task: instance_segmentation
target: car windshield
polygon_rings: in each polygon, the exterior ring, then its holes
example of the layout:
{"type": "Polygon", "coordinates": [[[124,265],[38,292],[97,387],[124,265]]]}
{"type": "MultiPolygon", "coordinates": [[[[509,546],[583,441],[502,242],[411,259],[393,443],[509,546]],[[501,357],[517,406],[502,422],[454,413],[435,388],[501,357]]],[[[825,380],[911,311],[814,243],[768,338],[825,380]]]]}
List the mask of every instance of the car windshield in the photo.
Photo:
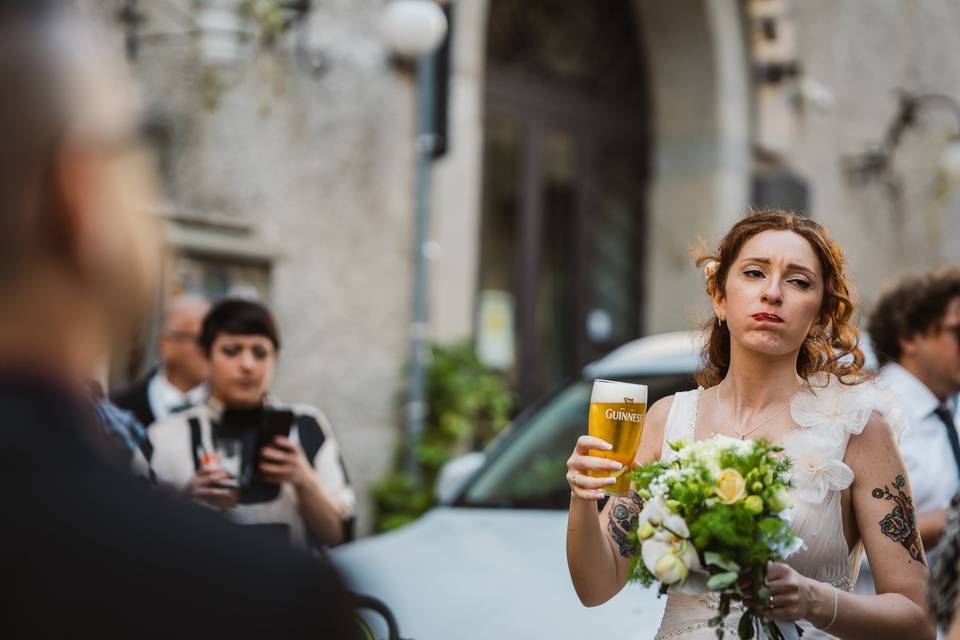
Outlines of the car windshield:
{"type": "MultiPolygon", "coordinates": [[[[565,480],[566,462],[578,437],[586,432],[592,383],[578,380],[566,387],[521,422],[513,426],[517,431],[495,454],[470,485],[457,503],[461,506],[566,509],[569,504],[569,488],[565,480]]],[[[677,374],[633,378],[626,381],[648,385],[648,404],[652,405],[656,400],[676,392],[693,388],[695,384],[689,374],[677,374]]]]}

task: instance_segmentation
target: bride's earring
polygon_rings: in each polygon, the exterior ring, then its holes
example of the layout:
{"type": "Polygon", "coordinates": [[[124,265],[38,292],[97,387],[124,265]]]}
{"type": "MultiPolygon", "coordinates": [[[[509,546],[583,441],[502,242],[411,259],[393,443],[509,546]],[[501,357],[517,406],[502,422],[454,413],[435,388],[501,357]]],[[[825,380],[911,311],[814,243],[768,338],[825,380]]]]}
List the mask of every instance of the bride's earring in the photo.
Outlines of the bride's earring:
{"type": "Polygon", "coordinates": [[[722,327],[723,320],[721,320],[718,316],[717,321],[717,325],[718,327],[722,327]]]}

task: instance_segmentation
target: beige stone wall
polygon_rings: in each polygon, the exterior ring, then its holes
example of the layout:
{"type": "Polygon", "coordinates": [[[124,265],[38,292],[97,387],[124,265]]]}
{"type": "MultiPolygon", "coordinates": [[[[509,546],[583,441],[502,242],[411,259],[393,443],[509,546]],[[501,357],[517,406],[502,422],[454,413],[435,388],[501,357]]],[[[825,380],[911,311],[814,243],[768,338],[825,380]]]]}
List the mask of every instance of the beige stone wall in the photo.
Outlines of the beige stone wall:
{"type": "MultiPolygon", "coordinates": [[[[144,44],[133,68],[142,85],[148,114],[169,129],[172,161],[168,193],[173,207],[195,217],[211,216],[250,224],[260,245],[280,255],[273,267],[271,305],[279,320],[283,342],[275,390],[282,399],[316,405],[330,416],[360,500],[360,531],[368,530],[372,512],[368,489],[390,463],[396,437],[395,401],[408,348],[414,118],[412,74],[390,65],[376,26],[383,4],[375,0],[318,3],[306,27],[308,45],[324,51],[329,67],[319,75],[297,59],[296,36],[288,37],[268,72],[248,59],[237,68],[221,72],[226,86],[216,109],[203,108],[205,86],[195,47],[189,38],[173,38],[144,44]]],[[[156,6],[151,6],[151,28],[175,26],[156,6]]]]}
{"type": "Polygon", "coordinates": [[[845,177],[840,158],[863,151],[867,144],[879,142],[897,107],[895,90],[944,93],[960,99],[960,4],[945,0],[921,0],[910,2],[864,0],[804,0],[791,3],[798,39],[798,51],[806,75],[828,87],[835,96],[835,104],[827,112],[807,107],[798,114],[799,132],[790,159],[794,166],[812,185],[812,216],[827,225],[846,249],[854,282],[867,302],[874,300],[882,284],[906,270],[922,270],[938,264],[960,262],[960,201],[956,184],[944,184],[944,191],[937,195],[937,164],[946,136],[957,132],[957,123],[947,110],[937,107],[921,112],[919,126],[906,135],[896,158],[897,171],[904,179],[905,197],[901,220],[881,185],[854,186],[845,177]]]}

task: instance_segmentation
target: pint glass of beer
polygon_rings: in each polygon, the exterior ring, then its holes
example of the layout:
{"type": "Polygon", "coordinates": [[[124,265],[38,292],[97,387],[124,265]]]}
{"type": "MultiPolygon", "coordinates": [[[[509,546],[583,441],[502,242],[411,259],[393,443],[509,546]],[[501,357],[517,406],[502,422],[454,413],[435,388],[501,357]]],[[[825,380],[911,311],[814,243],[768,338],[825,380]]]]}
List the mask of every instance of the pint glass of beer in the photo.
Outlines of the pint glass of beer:
{"type": "Polygon", "coordinates": [[[616,460],[624,466],[619,470],[603,470],[591,471],[587,474],[592,477],[617,477],[619,481],[602,489],[606,494],[625,495],[629,489],[629,480],[627,474],[633,464],[640,441],[647,407],[647,386],[607,380],[598,379],[594,382],[589,413],[589,435],[603,440],[611,444],[613,448],[609,451],[590,450],[589,455],[616,460]]]}

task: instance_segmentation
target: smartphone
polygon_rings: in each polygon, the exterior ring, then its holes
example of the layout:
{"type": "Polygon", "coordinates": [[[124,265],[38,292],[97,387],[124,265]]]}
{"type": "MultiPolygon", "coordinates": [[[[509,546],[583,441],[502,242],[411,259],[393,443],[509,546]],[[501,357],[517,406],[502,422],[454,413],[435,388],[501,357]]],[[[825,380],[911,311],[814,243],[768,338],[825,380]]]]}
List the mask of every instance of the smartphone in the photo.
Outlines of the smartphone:
{"type": "Polygon", "coordinates": [[[277,498],[281,489],[280,485],[265,481],[258,470],[263,459],[260,452],[263,448],[273,445],[277,436],[289,437],[295,418],[293,411],[265,408],[256,430],[255,445],[249,458],[251,466],[247,475],[249,481],[242,486],[239,499],[240,504],[247,504],[271,501],[277,498]]]}

